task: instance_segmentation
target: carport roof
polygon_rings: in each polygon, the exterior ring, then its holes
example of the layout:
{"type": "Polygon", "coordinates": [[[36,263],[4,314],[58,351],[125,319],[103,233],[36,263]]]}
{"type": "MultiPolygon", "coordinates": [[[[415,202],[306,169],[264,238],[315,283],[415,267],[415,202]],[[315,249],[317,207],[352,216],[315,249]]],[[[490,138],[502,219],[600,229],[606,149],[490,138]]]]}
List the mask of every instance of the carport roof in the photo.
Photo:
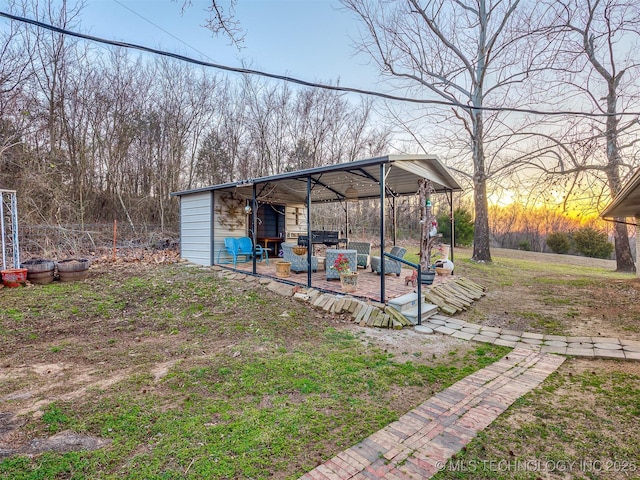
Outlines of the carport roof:
{"type": "Polygon", "coordinates": [[[348,196],[347,191],[350,187],[356,190],[358,199],[380,198],[380,165],[386,165],[386,195],[396,196],[413,195],[418,192],[418,181],[422,178],[430,179],[436,192],[462,191],[461,187],[450,174],[445,166],[433,155],[389,155],[380,157],[319,167],[201,188],[170,193],[174,197],[215,190],[230,190],[245,198],[253,198],[253,186],[256,185],[256,197],[258,201],[269,203],[306,203],[307,179],[311,180],[311,203],[343,201],[348,196]]]}
{"type": "Polygon", "coordinates": [[[602,217],[633,217],[640,216],[640,168],[623,187],[619,193],[605,209],[601,214],[602,217]]]}

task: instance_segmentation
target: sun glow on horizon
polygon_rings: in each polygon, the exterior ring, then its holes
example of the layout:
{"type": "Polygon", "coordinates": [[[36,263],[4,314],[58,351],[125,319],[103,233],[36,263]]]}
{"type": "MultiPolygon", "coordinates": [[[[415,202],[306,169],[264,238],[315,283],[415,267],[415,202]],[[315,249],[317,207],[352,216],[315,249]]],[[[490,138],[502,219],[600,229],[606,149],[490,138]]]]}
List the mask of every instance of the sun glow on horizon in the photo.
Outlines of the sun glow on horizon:
{"type": "Polygon", "coordinates": [[[606,199],[598,198],[586,192],[582,194],[567,196],[567,192],[555,188],[535,194],[531,192],[520,192],[514,189],[501,188],[494,191],[488,195],[488,201],[490,208],[494,211],[515,209],[529,212],[536,215],[541,214],[546,211],[555,215],[559,215],[569,220],[573,223],[582,226],[601,222],[599,215],[599,205],[606,199]]]}

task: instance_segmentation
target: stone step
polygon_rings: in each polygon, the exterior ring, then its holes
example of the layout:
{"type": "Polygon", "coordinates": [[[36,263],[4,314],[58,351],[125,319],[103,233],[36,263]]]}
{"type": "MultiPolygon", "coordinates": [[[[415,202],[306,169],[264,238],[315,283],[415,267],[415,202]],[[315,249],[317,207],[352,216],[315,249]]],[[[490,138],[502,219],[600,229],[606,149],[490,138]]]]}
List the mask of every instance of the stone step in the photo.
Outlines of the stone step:
{"type": "MultiPolygon", "coordinates": [[[[430,303],[422,303],[422,322],[424,322],[430,317],[438,312],[438,306],[430,303]]],[[[401,312],[405,317],[415,325],[417,325],[418,321],[418,309],[416,304],[415,308],[410,309],[401,312]]]]}
{"type": "Polygon", "coordinates": [[[410,310],[417,308],[418,302],[418,297],[417,293],[412,292],[389,300],[388,304],[394,308],[398,311],[404,314],[405,311],[410,310]]]}

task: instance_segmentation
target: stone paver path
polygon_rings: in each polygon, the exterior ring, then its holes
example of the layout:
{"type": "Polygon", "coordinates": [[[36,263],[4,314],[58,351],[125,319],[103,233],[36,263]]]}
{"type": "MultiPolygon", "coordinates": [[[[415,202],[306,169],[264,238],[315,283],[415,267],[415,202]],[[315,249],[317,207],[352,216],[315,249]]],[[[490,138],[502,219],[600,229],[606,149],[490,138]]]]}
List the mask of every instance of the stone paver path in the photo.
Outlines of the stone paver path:
{"type": "Polygon", "coordinates": [[[486,327],[443,315],[435,315],[430,317],[428,322],[423,322],[422,326],[439,333],[467,340],[471,340],[510,347],[520,347],[541,352],[592,358],[602,358],[628,360],[640,360],[640,341],[596,336],[584,336],[578,337],[558,335],[549,335],[517,331],[493,327],[486,327]]]}
{"type": "Polygon", "coordinates": [[[535,388],[564,362],[564,357],[529,349],[517,348],[497,362],[464,378],[445,390],[435,395],[399,419],[301,477],[302,480],[319,479],[325,480],[352,479],[426,479],[432,477],[454,454],[458,452],[521,396],[535,388]]]}

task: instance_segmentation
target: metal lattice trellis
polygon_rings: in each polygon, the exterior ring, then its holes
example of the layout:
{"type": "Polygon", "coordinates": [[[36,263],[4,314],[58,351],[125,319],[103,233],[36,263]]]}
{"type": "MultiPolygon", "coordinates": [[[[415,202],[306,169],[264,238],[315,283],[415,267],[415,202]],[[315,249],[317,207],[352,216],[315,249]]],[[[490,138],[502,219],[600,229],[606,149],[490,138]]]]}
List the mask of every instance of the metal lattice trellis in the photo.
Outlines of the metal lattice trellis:
{"type": "Polygon", "coordinates": [[[1,200],[0,203],[0,228],[2,235],[2,269],[6,270],[10,268],[20,268],[20,255],[18,235],[18,225],[17,202],[16,191],[0,189],[1,200]]]}

